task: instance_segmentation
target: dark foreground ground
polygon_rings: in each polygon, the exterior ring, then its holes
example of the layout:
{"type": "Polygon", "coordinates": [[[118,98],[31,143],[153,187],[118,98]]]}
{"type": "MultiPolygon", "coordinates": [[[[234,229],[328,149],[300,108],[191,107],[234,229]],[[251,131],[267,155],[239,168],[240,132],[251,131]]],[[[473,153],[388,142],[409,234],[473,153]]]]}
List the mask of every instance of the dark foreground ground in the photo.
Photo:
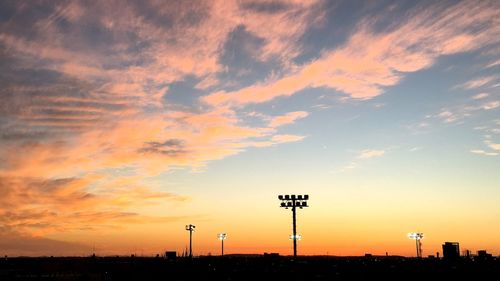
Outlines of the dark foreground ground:
{"type": "Polygon", "coordinates": [[[301,257],[294,261],[287,257],[251,256],[227,256],[223,257],[201,257],[190,260],[186,258],[178,258],[174,260],[159,258],[133,257],[85,257],[9,258],[0,260],[0,281],[22,280],[179,280],[325,280],[500,280],[500,259],[496,258],[485,260],[462,259],[454,261],[447,261],[436,259],[421,259],[397,257],[301,257]]]}

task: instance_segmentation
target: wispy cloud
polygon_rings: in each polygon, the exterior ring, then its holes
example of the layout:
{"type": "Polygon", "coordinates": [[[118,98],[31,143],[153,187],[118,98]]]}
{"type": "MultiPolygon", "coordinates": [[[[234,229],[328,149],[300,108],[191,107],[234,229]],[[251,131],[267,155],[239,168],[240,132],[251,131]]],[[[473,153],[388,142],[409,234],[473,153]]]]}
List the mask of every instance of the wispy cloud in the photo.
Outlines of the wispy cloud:
{"type": "Polygon", "coordinates": [[[500,59],[495,61],[494,61],[490,63],[487,65],[486,64],[486,68],[490,68],[500,65],[500,59]]]}
{"type": "Polygon", "coordinates": [[[410,152],[414,152],[418,151],[422,149],[422,147],[414,147],[409,150],[410,152]]]}
{"type": "Polygon", "coordinates": [[[350,162],[350,163],[344,166],[337,170],[332,171],[332,173],[345,173],[353,170],[357,168],[358,167],[358,163],[354,162],[350,162]]]}
{"type": "Polygon", "coordinates": [[[385,154],[385,150],[377,150],[371,149],[367,149],[362,151],[361,151],[357,157],[359,159],[365,159],[379,157],[384,155],[385,154]]]}
{"type": "Polygon", "coordinates": [[[487,139],[484,141],[487,146],[491,149],[496,150],[500,150],[500,144],[495,143],[489,139],[492,138],[488,135],[487,134],[487,139]]]}
{"type": "Polygon", "coordinates": [[[490,143],[488,146],[493,149],[496,150],[500,150],[500,144],[494,143],[490,143]]]}
{"type": "Polygon", "coordinates": [[[308,113],[304,111],[297,111],[295,112],[290,112],[282,116],[279,116],[275,117],[270,121],[269,126],[274,128],[277,127],[293,123],[298,119],[304,118],[308,116],[308,113]]]}
{"type": "MultiPolygon", "coordinates": [[[[219,91],[202,98],[205,102],[214,106],[228,104],[235,106],[242,106],[247,104],[267,102],[277,97],[290,96],[305,88],[312,87],[324,87],[336,89],[354,98],[365,99],[372,98],[382,93],[383,88],[397,84],[406,73],[414,72],[431,66],[439,56],[474,50],[480,47],[498,42],[494,35],[497,27],[492,20],[498,14],[498,10],[488,8],[488,4],[484,2],[480,5],[474,5],[470,2],[464,2],[445,9],[441,5],[413,15],[410,20],[397,28],[378,33],[371,29],[373,22],[364,22],[342,47],[324,52],[321,57],[310,62],[296,67],[294,71],[279,78],[270,80],[235,91],[219,91]],[[474,27],[481,25],[481,32],[474,31],[474,27]]],[[[494,79],[489,77],[487,80],[473,81],[465,86],[478,87],[494,79]]]]}
{"type": "Polygon", "coordinates": [[[490,156],[495,156],[499,154],[495,152],[487,152],[483,150],[478,149],[474,149],[469,151],[472,153],[481,155],[490,156]]]}
{"type": "Polygon", "coordinates": [[[449,111],[441,111],[437,116],[442,119],[445,121],[443,122],[450,123],[456,121],[458,119],[457,115],[456,115],[449,111]]]}
{"type": "Polygon", "coordinates": [[[483,93],[478,95],[478,97],[473,97],[473,103],[470,102],[457,104],[457,105],[441,108],[439,112],[435,114],[426,115],[425,119],[435,119],[439,120],[444,123],[451,124],[462,123],[469,118],[482,114],[488,111],[494,110],[500,106],[500,101],[492,100],[489,95],[483,93]]]}
{"type": "Polygon", "coordinates": [[[486,77],[482,77],[478,78],[468,81],[460,86],[466,89],[474,89],[479,88],[486,85],[491,82],[497,79],[496,78],[495,76],[484,76],[486,77]]]}
{"type": "Polygon", "coordinates": [[[499,107],[500,105],[500,101],[491,101],[486,103],[485,103],[480,106],[481,109],[488,110],[495,109],[499,107]]]}
{"type": "Polygon", "coordinates": [[[271,140],[274,142],[279,143],[294,142],[303,140],[305,137],[306,136],[292,135],[274,135],[271,140]]]}
{"type": "MultiPolygon", "coordinates": [[[[125,222],[131,223],[138,222],[155,222],[158,218],[148,218],[126,210],[132,207],[152,204],[165,200],[186,200],[186,198],[170,193],[151,190],[140,183],[140,177],[126,183],[122,179],[121,184],[111,186],[100,192],[92,190],[91,186],[96,184],[96,177],[88,176],[84,178],[64,178],[52,179],[17,177],[0,177],[1,196],[0,201],[2,205],[0,221],[4,228],[28,235],[33,234],[39,235],[54,232],[76,230],[83,228],[98,228],[103,224],[119,224],[125,222]]],[[[96,176],[106,181],[110,177],[96,176]]]]}
{"type": "Polygon", "coordinates": [[[359,151],[356,157],[352,161],[338,169],[332,172],[335,173],[343,173],[347,172],[352,171],[361,167],[362,167],[363,162],[373,158],[381,157],[386,154],[386,150],[378,149],[364,149],[366,150],[359,151]]]}
{"type": "Polygon", "coordinates": [[[472,98],[476,100],[481,99],[483,99],[489,96],[489,94],[487,93],[481,93],[474,95],[472,98]]]}

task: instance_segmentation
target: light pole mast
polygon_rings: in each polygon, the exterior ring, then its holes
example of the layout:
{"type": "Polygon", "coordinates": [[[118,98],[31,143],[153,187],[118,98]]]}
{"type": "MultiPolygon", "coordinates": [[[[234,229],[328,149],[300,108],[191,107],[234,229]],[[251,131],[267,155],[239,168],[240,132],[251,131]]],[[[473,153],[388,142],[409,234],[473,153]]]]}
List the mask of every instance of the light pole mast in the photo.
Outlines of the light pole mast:
{"type": "Polygon", "coordinates": [[[219,233],[217,236],[220,241],[221,239],[221,256],[225,255],[224,254],[224,240],[227,239],[227,234],[225,233],[219,233]]]}
{"type": "Polygon", "coordinates": [[[416,253],[418,258],[421,258],[422,256],[422,250],[421,246],[422,246],[421,240],[423,239],[424,235],[423,233],[409,233],[408,236],[408,238],[413,239],[415,239],[416,243],[416,253]]]}
{"type": "Polygon", "coordinates": [[[297,254],[297,242],[296,225],[296,213],[295,200],[293,197],[292,201],[293,203],[292,212],[293,230],[293,236],[292,236],[294,252],[294,258],[296,258],[297,254]]]}
{"type": "Polygon", "coordinates": [[[301,235],[297,235],[296,228],[296,209],[297,207],[301,209],[308,206],[306,201],[309,199],[309,195],[278,195],[278,199],[282,201],[280,207],[287,209],[291,207],[292,213],[293,233],[291,237],[293,241],[293,250],[294,258],[298,257],[297,256],[297,240],[301,239],[301,235]]]}
{"type": "Polygon", "coordinates": [[[187,224],[185,228],[188,232],[189,230],[190,235],[189,250],[189,257],[192,258],[192,234],[195,228],[195,225],[189,224],[188,226],[187,224]]]}

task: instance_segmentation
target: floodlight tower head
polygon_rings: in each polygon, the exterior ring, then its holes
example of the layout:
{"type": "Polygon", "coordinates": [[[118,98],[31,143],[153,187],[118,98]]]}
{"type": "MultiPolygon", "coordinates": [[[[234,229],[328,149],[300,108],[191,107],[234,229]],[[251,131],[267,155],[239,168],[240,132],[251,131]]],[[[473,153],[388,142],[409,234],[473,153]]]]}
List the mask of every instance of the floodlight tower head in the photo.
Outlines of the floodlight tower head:
{"type": "Polygon", "coordinates": [[[281,200],[280,207],[282,207],[286,209],[290,208],[294,208],[297,207],[301,209],[305,207],[308,207],[307,200],[309,199],[309,195],[295,195],[291,194],[293,195],[278,195],[278,199],[281,200]]]}
{"type": "Polygon", "coordinates": [[[422,240],[424,238],[424,234],[422,233],[408,233],[408,237],[409,239],[422,240]]]}
{"type": "Polygon", "coordinates": [[[309,195],[305,194],[306,195],[297,195],[293,194],[291,195],[278,195],[278,198],[281,202],[280,207],[287,209],[291,208],[292,214],[292,225],[293,233],[290,237],[291,240],[293,240],[294,252],[294,259],[297,255],[297,241],[301,239],[301,236],[296,233],[296,212],[297,208],[301,209],[308,206],[307,201],[309,199],[309,195]]]}
{"type": "Polygon", "coordinates": [[[223,240],[227,239],[227,234],[225,233],[219,233],[218,235],[217,233],[217,237],[219,240],[223,240]]]}
{"type": "Polygon", "coordinates": [[[422,249],[421,244],[422,246],[421,240],[422,240],[424,236],[423,233],[417,232],[415,233],[409,233],[408,236],[410,239],[414,239],[416,244],[416,247],[417,257],[420,258],[422,257],[422,249]]]}

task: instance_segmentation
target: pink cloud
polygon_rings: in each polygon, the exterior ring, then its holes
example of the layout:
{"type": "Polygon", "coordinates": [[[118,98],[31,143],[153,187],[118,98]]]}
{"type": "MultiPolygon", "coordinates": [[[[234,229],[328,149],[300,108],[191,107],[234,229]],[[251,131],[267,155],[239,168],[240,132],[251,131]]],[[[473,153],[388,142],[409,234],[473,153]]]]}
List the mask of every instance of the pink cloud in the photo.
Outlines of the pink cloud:
{"type": "Polygon", "coordinates": [[[303,140],[305,137],[306,136],[292,135],[276,135],[271,138],[271,139],[273,142],[278,143],[295,142],[303,140]]]}
{"type": "Polygon", "coordinates": [[[472,98],[476,100],[485,98],[489,96],[489,94],[487,93],[481,93],[474,95],[472,98]]]}
{"type": "MultiPolygon", "coordinates": [[[[496,34],[497,28],[492,20],[499,11],[489,8],[487,3],[483,2],[481,6],[465,2],[446,9],[441,9],[439,16],[431,9],[412,15],[409,21],[394,29],[383,32],[375,32],[370,29],[371,23],[366,22],[361,24],[356,31],[343,46],[331,51],[325,51],[321,57],[298,67],[294,70],[277,79],[273,79],[268,81],[232,92],[219,91],[202,98],[206,103],[216,106],[226,104],[234,106],[242,106],[247,104],[267,102],[277,97],[284,97],[292,95],[301,90],[308,87],[328,87],[343,92],[353,98],[366,99],[372,98],[382,93],[384,87],[392,86],[396,84],[403,78],[405,73],[418,71],[431,66],[439,56],[469,51],[490,44],[498,42],[496,34]],[[468,31],[479,24],[483,25],[480,32],[468,31]]],[[[481,81],[482,85],[487,82],[481,81]]]]}
{"type": "Polygon", "coordinates": [[[61,178],[53,179],[18,177],[0,177],[1,196],[0,221],[5,229],[29,235],[39,235],[64,231],[77,230],[83,228],[99,228],[101,224],[115,225],[119,226],[124,223],[142,223],[163,221],[165,222],[174,218],[165,219],[161,217],[151,217],[143,216],[129,210],[142,206],[167,202],[183,202],[190,198],[166,192],[152,190],[141,183],[142,177],[133,177],[117,180],[107,188],[102,182],[111,184],[109,176],[95,176],[89,175],[81,178],[61,178]],[[99,192],[94,188],[98,186],[105,189],[99,192]]]}
{"type": "Polygon", "coordinates": [[[286,134],[288,135],[274,135],[270,140],[260,141],[255,141],[247,143],[248,146],[257,147],[261,148],[268,147],[284,143],[301,141],[306,137],[304,136],[296,135],[292,135],[286,134]]]}
{"type": "Polygon", "coordinates": [[[467,89],[475,89],[483,86],[495,80],[497,78],[494,76],[488,76],[486,77],[482,77],[471,80],[463,84],[462,86],[467,89]]]}
{"type": "MultiPolygon", "coordinates": [[[[200,113],[174,112],[146,115],[141,112],[134,115],[126,115],[120,120],[114,120],[111,126],[92,126],[85,131],[75,134],[68,138],[61,138],[35,143],[14,143],[0,147],[0,152],[4,157],[4,168],[0,171],[0,175],[7,188],[1,188],[0,212],[12,211],[4,223],[10,228],[28,234],[42,235],[87,227],[91,224],[121,225],[126,223],[145,222],[155,222],[160,218],[146,217],[134,211],[145,205],[150,205],[156,202],[189,202],[189,198],[163,191],[159,186],[144,183],[147,178],[155,176],[174,167],[184,167],[195,169],[205,166],[208,162],[233,155],[253,146],[261,147],[302,140],[305,136],[287,135],[276,135],[273,127],[249,127],[241,125],[235,112],[224,107],[210,112],[200,113]],[[128,169],[127,176],[117,175],[108,171],[118,169],[128,169]],[[23,213],[29,215],[24,220],[18,216],[23,213]],[[19,154],[19,149],[25,153],[19,154]],[[66,221],[61,225],[60,220],[66,221]],[[254,141],[261,138],[261,142],[254,141]]],[[[275,121],[283,124],[307,115],[301,112],[288,114],[287,120],[275,121]]],[[[59,102],[82,101],[77,98],[55,98],[48,102],[59,102]]]]}
{"type": "Polygon", "coordinates": [[[304,111],[297,111],[293,112],[290,112],[284,115],[275,117],[270,121],[269,126],[274,128],[277,127],[293,123],[298,119],[304,118],[308,116],[308,113],[304,111]]]}

